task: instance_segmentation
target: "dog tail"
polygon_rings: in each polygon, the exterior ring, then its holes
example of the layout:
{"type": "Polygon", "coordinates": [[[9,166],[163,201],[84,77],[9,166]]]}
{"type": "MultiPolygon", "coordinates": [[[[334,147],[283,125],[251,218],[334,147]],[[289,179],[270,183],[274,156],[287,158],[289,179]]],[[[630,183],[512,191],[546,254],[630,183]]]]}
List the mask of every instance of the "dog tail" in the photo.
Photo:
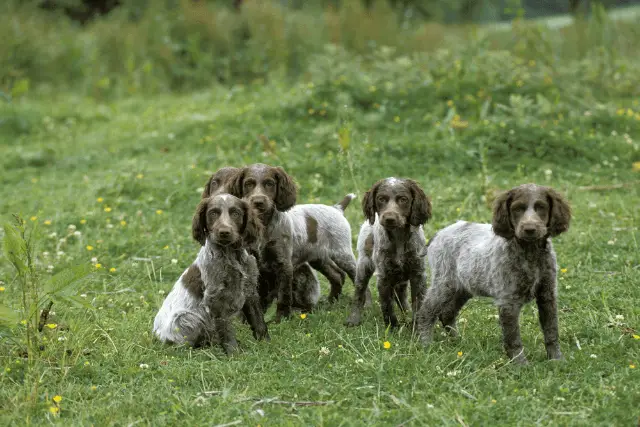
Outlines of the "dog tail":
{"type": "Polygon", "coordinates": [[[333,206],[337,209],[343,213],[350,203],[356,196],[354,193],[349,193],[339,202],[333,206]]]}

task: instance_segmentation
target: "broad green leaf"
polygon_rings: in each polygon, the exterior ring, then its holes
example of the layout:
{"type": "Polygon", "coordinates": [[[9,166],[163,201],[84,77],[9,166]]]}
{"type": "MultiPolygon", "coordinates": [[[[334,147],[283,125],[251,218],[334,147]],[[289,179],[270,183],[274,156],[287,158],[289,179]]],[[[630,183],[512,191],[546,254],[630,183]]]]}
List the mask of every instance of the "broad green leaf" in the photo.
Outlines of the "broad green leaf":
{"type": "Polygon", "coordinates": [[[5,235],[3,241],[3,248],[4,254],[18,271],[19,274],[25,274],[27,269],[24,261],[24,257],[26,253],[26,248],[24,240],[23,240],[15,227],[5,222],[4,227],[5,235]]]}
{"type": "Polygon", "coordinates": [[[17,323],[20,319],[19,313],[7,306],[0,304],[0,323],[7,324],[13,324],[17,323]]]}
{"type": "Polygon", "coordinates": [[[88,264],[83,264],[65,269],[52,277],[44,287],[45,293],[51,295],[62,294],[71,289],[79,280],[84,278],[92,272],[92,266],[88,264]]]}

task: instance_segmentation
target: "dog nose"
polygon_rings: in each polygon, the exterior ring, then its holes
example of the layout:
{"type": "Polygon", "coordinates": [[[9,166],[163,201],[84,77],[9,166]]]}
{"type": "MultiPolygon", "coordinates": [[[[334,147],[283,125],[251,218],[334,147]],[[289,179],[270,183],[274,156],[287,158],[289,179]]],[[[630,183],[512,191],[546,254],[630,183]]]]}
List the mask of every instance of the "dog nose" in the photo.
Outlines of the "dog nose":
{"type": "Polygon", "coordinates": [[[383,219],[383,225],[392,227],[397,225],[397,222],[395,218],[391,217],[387,217],[383,219]]]}
{"type": "Polygon", "coordinates": [[[536,232],[536,228],[533,226],[524,226],[523,229],[524,234],[529,237],[530,237],[534,236],[536,232]]]}
{"type": "Polygon", "coordinates": [[[228,230],[223,230],[219,231],[219,237],[223,239],[227,239],[231,237],[231,232],[228,230]]]}
{"type": "Polygon", "coordinates": [[[253,207],[257,209],[263,209],[266,205],[266,201],[262,198],[258,198],[260,199],[253,199],[251,203],[252,203],[253,207]]]}

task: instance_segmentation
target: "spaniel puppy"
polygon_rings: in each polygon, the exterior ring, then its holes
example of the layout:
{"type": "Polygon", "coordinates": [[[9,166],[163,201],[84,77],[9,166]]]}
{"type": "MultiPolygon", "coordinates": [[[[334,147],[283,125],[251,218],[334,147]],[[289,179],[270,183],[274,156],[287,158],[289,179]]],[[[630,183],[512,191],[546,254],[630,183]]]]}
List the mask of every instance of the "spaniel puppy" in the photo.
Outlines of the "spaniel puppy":
{"type": "Polygon", "coordinates": [[[263,244],[260,249],[258,290],[262,307],[265,311],[270,303],[277,295],[276,323],[290,316],[292,304],[292,289],[293,267],[292,261],[293,249],[293,225],[290,217],[284,213],[292,208],[296,201],[297,188],[293,180],[282,168],[261,164],[254,164],[243,168],[233,177],[230,187],[232,194],[243,198],[257,211],[260,221],[264,227],[263,244]]]}
{"type": "Polygon", "coordinates": [[[217,341],[229,355],[238,347],[232,325],[232,316],[242,310],[257,340],[269,337],[257,293],[258,270],[255,258],[247,252],[246,247],[260,238],[262,227],[256,214],[246,202],[228,194],[220,194],[200,201],[192,222],[192,233],[195,240],[205,242],[195,261],[182,275],[164,302],[154,321],[154,333],[162,342],[196,345],[217,341]]]}
{"type": "Polygon", "coordinates": [[[535,298],[537,305],[548,359],[562,359],[558,338],[558,326],[556,296],[556,256],[550,239],[568,230],[571,218],[571,209],[563,197],[551,188],[530,184],[513,188],[498,197],[494,205],[492,224],[479,224],[460,221],[441,230],[430,240],[427,250],[427,254],[432,274],[432,281],[418,315],[418,328],[422,343],[427,347],[432,340],[432,329],[438,317],[451,335],[456,335],[456,317],[463,305],[473,296],[484,296],[493,298],[498,309],[504,344],[508,356],[518,364],[527,363],[520,334],[519,317],[522,306],[535,298]]]}
{"type": "MultiPolygon", "coordinates": [[[[341,293],[346,274],[332,258],[338,259],[339,263],[346,266],[353,280],[355,276],[355,258],[351,249],[351,231],[349,223],[344,217],[344,211],[356,195],[350,194],[331,207],[323,205],[309,204],[294,206],[289,213],[294,221],[294,259],[306,258],[310,262],[294,262],[292,289],[293,293],[292,302],[293,306],[304,311],[309,311],[317,304],[320,294],[320,284],[311,267],[321,272],[329,281],[331,285],[330,301],[335,301],[341,293]],[[305,256],[296,256],[298,246],[305,256]]],[[[231,185],[232,180],[243,169],[231,167],[224,167],[215,172],[210,178],[202,194],[202,198],[221,192],[232,192],[231,185]]],[[[259,260],[260,249],[252,246],[251,251],[259,260]]],[[[238,192],[237,197],[243,196],[238,192]]]]}
{"type": "MultiPolygon", "coordinates": [[[[347,194],[342,201],[332,206],[320,204],[303,204],[294,206],[287,214],[291,219],[293,227],[293,264],[297,271],[303,267],[307,262],[315,269],[321,272],[329,281],[331,288],[328,301],[333,302],[337,300],[341,294],[346,272],[354,284],[356,272],[356,260],[352,249],[350,225],[343,212],[355,196],[354,194],[347,194]]],[[[295,289],[296,295],[302,297],[305,292],[295,289]]],[[[311,301],[302,299],[303,304],[311,301]]],[[[302,281],[295,279],[297,284],[302,281]]]]}
{"type": "Polygon", "coordinates": [[[369,280],[376,271],[380,303],[385,324],[395,327],[399,324],[393,309],[393,301],[396,300],[402,310],[407,310],[407,287],[410,283],[412,307],[414,317],[426,289],[426,277],[423,251],[426,243],[422,227],[431,217],[431,202],[416,181],[408,179],[387,178],[379,181],[365,194],[362,203],[363,212],[368,221],[362,225],[357,242],[358,257],[354,299],[352,311],[346,322],[346,326],[355,326],[361,323],[361,311],[364,305],[369,280]]]}

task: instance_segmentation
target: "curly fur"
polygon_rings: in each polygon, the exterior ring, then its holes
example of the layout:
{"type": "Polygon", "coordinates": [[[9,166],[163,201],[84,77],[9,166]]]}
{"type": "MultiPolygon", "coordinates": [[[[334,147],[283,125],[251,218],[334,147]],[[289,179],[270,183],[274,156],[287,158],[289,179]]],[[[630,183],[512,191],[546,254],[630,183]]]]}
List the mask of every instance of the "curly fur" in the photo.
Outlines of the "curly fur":
{"type": "Polygon", "coordinates": [[[259,303],[257,292],[258,270],[255,258],[247,252],[246,245],[258,240],[263,229],[256,214],[246,202],[228,194],[221,194],[201,200],[194,215],[192,227],[194,240],[200,241],[204,234],[204,243],[195,261],[181,276],[163,303],[154,321],[154,334],[163,342],[181,344],[199,345],[211,342],[218,342],[229,355],[238,349],[231,317],[242,310],[252,329],[256,339],[268,339],[268,332],[259,303]]]}
{"type": "Polygon", "coordinates": [[[416,182],[407,179],[388,178],[378,181],[365,195],[362,202],[362,209],[367,220],[362,224],[358,238],[357,246],[358,256],[354,300],[352,310],[346,322],[347,326],[359,325],[361,321],[361,311],[365,301],[365,296],[371,276],[376,272],[380,303],[385,323],[395,327],[398,323],[393,307],[394,300],[404,312],[408,310],[407,297],[407,288],[410,284],[412,308],[414,316],[426,290],[426,277],[423,253],[426,241],[423,231],[423,226],[431,217],[431,202],[416,182]]]}
{"type": "Polygon", "coordinates": [[[431,342],[433,325],[438,318],[451,335],[456,335],[456,318],[460,310],[468,300],[474,296],[491,297],[498,307],[504,345],[508,356],[518,363],[527,363],[519,331],[519,317],[522,306],[532,300],[536,300],[548,358],[553,360],[562,358],[558,338],[556,274],[556,257],[550,238],[568,230],[571,218],[571,210],[567,202],[553,189],[532,184],[525,184],[502,194],[494,202],[492,225],[460,221],[441,230],[430,240],[427,252],[432,281],[418,315],[418,328],[422,342],[426,347],[431,342]]]}

